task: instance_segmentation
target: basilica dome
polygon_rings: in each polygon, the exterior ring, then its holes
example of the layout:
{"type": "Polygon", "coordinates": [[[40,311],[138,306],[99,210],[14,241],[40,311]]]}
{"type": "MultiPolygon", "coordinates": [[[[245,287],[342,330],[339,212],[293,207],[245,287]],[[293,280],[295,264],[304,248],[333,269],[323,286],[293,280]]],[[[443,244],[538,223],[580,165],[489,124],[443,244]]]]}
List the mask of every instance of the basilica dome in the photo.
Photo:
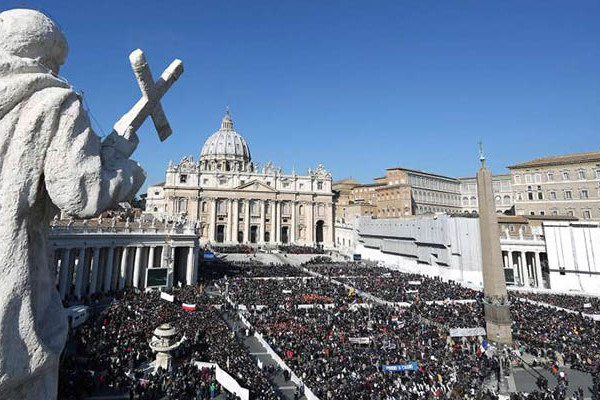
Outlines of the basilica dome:
{"type": "Polygon", "coordinates": [[[222,120],[221,128],[210,136],[203,145],[200,155],[200,163],[210,169],[237,169],[242,170],[251,163],[251,156],[249,147],[244,138],[233,129],[233,122],[228,109],[222,120]]]}

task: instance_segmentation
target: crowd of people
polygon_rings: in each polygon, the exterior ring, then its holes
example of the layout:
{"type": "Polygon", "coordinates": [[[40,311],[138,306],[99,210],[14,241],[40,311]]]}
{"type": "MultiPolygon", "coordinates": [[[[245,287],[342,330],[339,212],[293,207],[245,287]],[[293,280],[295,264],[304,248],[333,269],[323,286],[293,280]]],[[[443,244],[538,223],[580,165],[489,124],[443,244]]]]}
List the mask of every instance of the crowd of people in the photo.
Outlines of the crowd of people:
{"type": "MultiPolygon", "coordinates": [[[[212,265],[198,286],[173,289],[176,302],[163,301],[156,292],[121,291],[109,308],[74,333],[60,369],[60,398],[77,399],[102,391],[128,392],[131,399],[206,399],[223,392],[210,369],[197,369],[194,361],[214,362],[252,392],[251,398],[270,400],[278,397],[270,382],[268,371],[259,369],[254,359],[222,317],[224,307],[213,304],[233,304],[309,389],[321,399],[384,399],[389,400],[438,399],[495,400],[504,359],[491,355],[482,336],[450,336],[454,328],[485,328],[483,293],[453,282],[395,271],[355,262],[334,262],[322,255],[299,267],[285,264],[265,265],[256,260],[212,265]],[[149,364],[155,357],[148,345],[154,328],[167,321],[179,330],[178,340],[185,337],[174,355],[174,367],[151,374],[149,364]],[[222,297],[207,297],[206,287],[215,285],[222,297]],[[180,302],[196,305],[196,311],[185,311],[180,302]]],[[[560,369],[567,367],[591,374],[595,378],[593,390],[600,391],[600,323],[577,313],[531,303],[525,298],[581,312],[590,298],[512,292],[511,301],[515,353],[532,356],[536,365],[560,369]]],[[[560,380],[552,390],[542,387],[533,393],[512,395],[511,400],[567,400],[566,387],[560,380]]],[[[574,392],[573,399],[584,400],[582,390],[574,392]]]]}
{"type": "Polygon", "coordinates": [[[559,307],[575,311],[591,314],[600,314],[600,298],[574,295],[525,292],[522,291],[518,292],[514,292],[515,296],[539,302],[553,305],[559,307]]]}
{"type": "Polygon", "coordinates": [[[284,246],[279,246],[279,250],[283,253],[294,254],[324,254],[324,250],[322,248],[306,246],[294,245],[282,245],[284,246]]]}
{"type": "Polygon", "coordinates": [[[462,286],[455,282],[445,282],[439,277],[434,278],[416,274],[410,274],[375,266],[368,266],[361,263],[347,262],[333,262],[335,263],[304,264],[309,270],[329,277],[333,277],[360,290],[364,291],[391,302],[411,302],[416,298],[428,301],[451,299],[456,300],[477,298],[480,292],[462,286]]]}
{"type": "Polygon", "coordinates": [[[133,290],[120,293],[110,307],[95,319],[77,329],[70,340],[71,351],[67,351],[60,368],[59,395],[60,399],[82,399],[95,392],[112,391],[129,393],[130,399],[207,399],[224,390],[216,383],[214,371],[196,368],[194,361],[214,362],[236,379],[241,386],[250,389],[252,398],[270,400],[278,398],[265,375],[258,367],[246,348],[240,343],[219,314],[219,310],[201,297],[196,286],[173,290],[174,296],[196,305],[196,311],[185,311],[179,302],[172,302],[161,299],[157,292],[141,293],[133,290]],[[178,329],[181,346],[172,354],[175,361],[169,370],[160,369],[153,375],[154,368],[149,364],[156,358],[149,346],[154,329],[161,324],[167,322],[178,329]]]}

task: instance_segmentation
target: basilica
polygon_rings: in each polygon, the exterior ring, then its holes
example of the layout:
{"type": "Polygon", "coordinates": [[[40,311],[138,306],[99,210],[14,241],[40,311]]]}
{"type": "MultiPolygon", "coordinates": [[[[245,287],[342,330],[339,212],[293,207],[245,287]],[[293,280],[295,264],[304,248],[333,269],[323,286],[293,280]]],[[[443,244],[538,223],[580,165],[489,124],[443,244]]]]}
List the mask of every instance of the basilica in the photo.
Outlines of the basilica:
{"type": "Polygon", "coordinates": [[[330,173],[321,165],[307,171],[307,175],[298,175],[294,170],[288,175],[271,163],[261,166],[253,161],[248,143],[235,129],[228,109],[219,129],[208,138],[203,146],[198,161],[191,156],[182,158],[179,163],[170,162],[166,172],[166,181],[149,187],[146,202],[146,213],[163,220],[184,219],[195,222],[199,226],[200,242],[204,244],[234,245],[239,244],[274,245],[289,244],[312,246],[333,247],[334,239],[332,178],[330,173]]]}

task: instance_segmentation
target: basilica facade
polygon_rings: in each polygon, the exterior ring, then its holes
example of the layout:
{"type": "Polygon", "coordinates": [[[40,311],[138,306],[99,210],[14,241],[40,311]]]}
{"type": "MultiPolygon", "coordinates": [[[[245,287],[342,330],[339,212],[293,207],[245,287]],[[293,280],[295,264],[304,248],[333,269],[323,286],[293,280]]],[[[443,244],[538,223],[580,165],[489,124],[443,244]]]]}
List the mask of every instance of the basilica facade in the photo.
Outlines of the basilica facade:
{"type": "Polygon", "coordinates": [[[221,123],[221,127],[207,139],[203,146],[198,161],[191,156],[182,158],[179,163],[170,162],[166,172],[165,182],[149,187],[146,203],[146,213],[160,219],[183,219],[195,221],[199,228],[201,244],[233,245],[238,244],[273,245],[286,244],[333,247],[334,240],[332,176],[322,165],[309,169],[306,175],[299,175],[294,171],[288,175],[270,163],[263,166],[253,162],[249,146],[244,138],[234,130],[232,118],[228,110],[221,123]]]}

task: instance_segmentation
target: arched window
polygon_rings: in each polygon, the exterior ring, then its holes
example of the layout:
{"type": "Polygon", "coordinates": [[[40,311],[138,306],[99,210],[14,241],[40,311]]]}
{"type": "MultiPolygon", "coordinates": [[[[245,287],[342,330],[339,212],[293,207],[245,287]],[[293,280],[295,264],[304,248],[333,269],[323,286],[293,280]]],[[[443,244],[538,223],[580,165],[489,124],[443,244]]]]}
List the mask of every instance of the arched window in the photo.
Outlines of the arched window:
{"type": "Polygon", "coordinates": [[[202,201],[201,210],[204,213],[208,212],[207,211],[207,203],[205,200],[203,203],[202,201]]]}
{"type": "Polygon", "coordinates": [[[300,217],[301,216],[305,215],[304,214],[304,205],[300,205],[298,209],[300,217]]]}

